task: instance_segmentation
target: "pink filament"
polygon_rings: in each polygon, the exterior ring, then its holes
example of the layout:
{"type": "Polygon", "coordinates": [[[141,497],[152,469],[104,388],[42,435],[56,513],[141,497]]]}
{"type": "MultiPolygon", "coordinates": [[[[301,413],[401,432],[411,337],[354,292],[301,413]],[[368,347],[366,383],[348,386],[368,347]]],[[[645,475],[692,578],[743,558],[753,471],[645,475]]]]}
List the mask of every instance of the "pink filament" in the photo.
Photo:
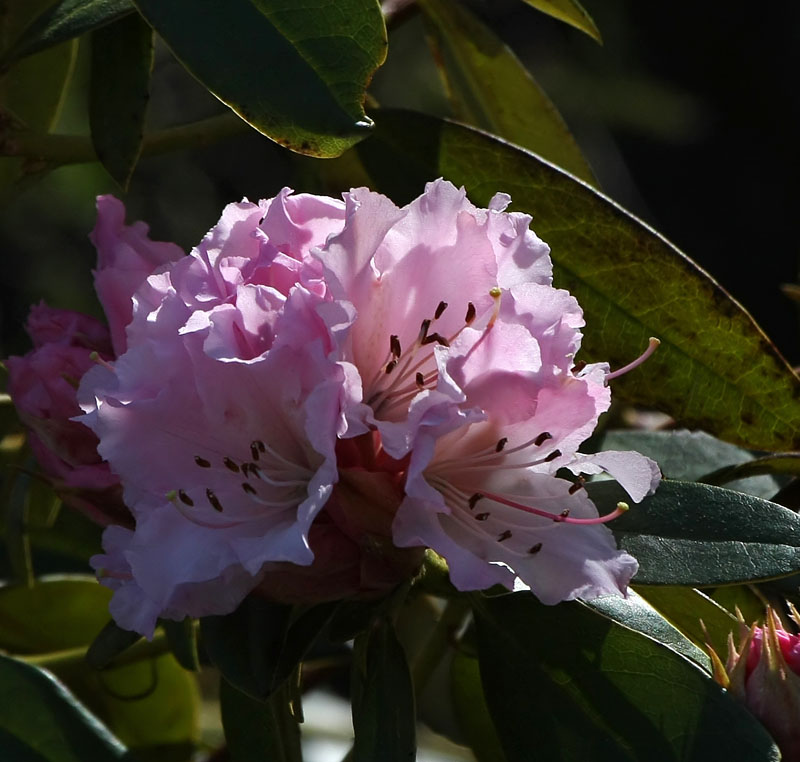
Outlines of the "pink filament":
{"type": "Polygon", "coordinates": [[[588,518],[584,519],[576,518],[571,518],[567,515],[559,514],[555,514],[525,505],[501,496],[486,492],[480,492],[484,497],[499,503],[528,512],[541,517],[546,518],[558,523],[565,523],[581,525],[588,525],[603,524],[618,518],[626,512],[630,508],[627,504],[622,502],[618,503],[616,509],[607,515],[594,518],[588,518]]]}

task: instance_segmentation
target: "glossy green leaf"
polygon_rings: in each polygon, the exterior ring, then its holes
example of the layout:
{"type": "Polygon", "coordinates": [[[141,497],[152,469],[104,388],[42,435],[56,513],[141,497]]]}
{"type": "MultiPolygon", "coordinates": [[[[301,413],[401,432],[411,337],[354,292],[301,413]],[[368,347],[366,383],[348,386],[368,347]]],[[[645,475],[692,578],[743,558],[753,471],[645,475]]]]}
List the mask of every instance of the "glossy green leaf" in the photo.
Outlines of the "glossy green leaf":
{"type": "Polygon", "coordinates": [[[263,702],[240,691],[222,678],[220,686],[220,701],[223,725],[228,749],[233,762],[302,762],[299,727],[290,690],[285,686],[263,702]]]}
{"type": "MultiPolygon", "coordinates": [[[[639,561],[639,570],[633,582],[643,585],[680,585],[710,587],[786,576],[800,571],[800,515],[777,504],[739,492],[701,484],[664,480],[653,495],[635,505],[623,516],[609,524],[619,544],[639,561]]],[[[602,515],[627,498],[626,494],[616,482],[600,481],[586,486],[602,515]]]]}
{"type": "Polygon", "coordinates": [[[175,0],[136,0],[137,7],[190,72],[220,99],[256,129],[293,151],[321,157],[337,156],[367,135],[372,124],[363,111],[365,87],[386,56],[386,32],[378,0],[321,0],[310,5],[287,0],[175,0]]]}
{"type": "Polygon", "coordinates": [[[109,173],[122,188],[126,189],[141,152],[154,52],[152,30],[138,14],[131,14],[92,33],[92,60],[89,111],[92,142],[98,158],[109,173]]]}
{"type": "Polygon", "coordinates": [[[796,477],[800,475],[800,453],[777,453],[761,457],[737,464],[721,468],[705,475],[703,479],[705,483],[720,485],[727,484],[752,477],[756,477],[763,474],[778,474],[796,477]]]}
{"type": "Polygon", "coordinates": [[[646,587],[639,586],[636,591],[697,645],[703,646],[708,642],[720,656],[726,654],[728,634],[737,630],[737,619],[732,613],[701,591],[687,587],[658,586],[646,587]]]}
{"type": "Polygon", "coordinates": [[[369,631],[359,636],[355,641],[351,686],[353,709],[354,743],[352,755],[353,762],[407,762],[416,758],[416,716],[413,684],[403,648],[398,640],[391,622],[386,617],[375,620],[369,631]]]}
{"type": "Polygon", "coordinates": [[[646,635],[700,665],[710,673],[710,661],[706,653],[688,639],[685,634],[668,621],[643,598],[630,589],[626,598],[615,596],[608,596],[585,602],[588,607],[624,626],[646,635]]]}
{"type": "Polygon", "coordinates": [[[478,658],[457,650],[451,662],[451,686],[454,706],[459,726],[478,762],[507,762],[487,707],[480,676],[478,658]]]}
{"type": "Polygon", "coordinates": [[[6,66],[17,60],[76,37],[120,18],[135,11],[135,7],[131,0],[60,0],[60,2],[37,3],[40,12],[24,29],[6,42],[7,50],[0,58],[0,66],[6,66]]]}
{"type": "Polygon", "coordinates": [[[591,17],[577,0],[524,0],[530,5],[553,17],[565,22],[589,35],[599,42],[602,42],[600,33],[591,17]]]}
{"type": "Polygon", "coordinates": [[[5,656],[0,656],[0,745],[4,760],[26,762],[106,762],[127,759],[126,749],[76,699],[67,688],[48,672],[5,656]]]}
{"type": "Polygon", "coordinates": [[[533,214],[535,231],[551,246],[556,286],[570,290],[583,306],[587,324],[580,358],[587,361],[606,360],[618,368],[642,353],[650,335],[661,338],[661,347],[644,365],[613,383],[617,396],[660,408],[688,426],[697,427],[749,447],[771,450],[791,449],[800,443],[800,381],[746,312],[700,269],[662,237],[606,197],[527,152],[469,128],[412,112],[382,111],[376,114],[376,133],[356,149],[376,188],[402,204],[421,194],[425,182],[442,176],[466,188],[472,201],[484,207],[498,190],[511,193],[514,209],[533,214]]]}
{"type": "Polygon", "coordinates": [[[528,762],[532,759],[572,759],[584,762],[620,762],[624,760],[656,762],[705,762],[711,759],[746,762],[765,762],[779,759],[779,753],[766,732],[747,710],[718,686],[697,665],[650,638],[621,625],[576,602],[544,606],[528,593],[489,598],[474,597],[481,675],[487,702],[508,762],[528,762]]]}
{"type": "Polygon", "coordinates": [[[439,50],[448,92],[458,118],[532,151],[591,184],[596,184],[593,173],[556,108],[532,76],[507,46],[463,4],[454,0],[420,0],[419,4],[428,19],[432,39],[439,50]]]}
{"type": "Polygon", "coordinates": [[[769,473],[769,471],[752,471],[750,465],[757,463],[750,452],[715,438],[701,431],[692,432],[683,430],[662,431],[612,430],[604,433],[601,449],[616,450],[635,450],[655,460],[666,478],[690,481],[696,481],[722,467],[741,465],[743,472],[733,472],[727,487],[759,497],[772,498],[781,487],[773,477],[755,475],[769,473]]]}

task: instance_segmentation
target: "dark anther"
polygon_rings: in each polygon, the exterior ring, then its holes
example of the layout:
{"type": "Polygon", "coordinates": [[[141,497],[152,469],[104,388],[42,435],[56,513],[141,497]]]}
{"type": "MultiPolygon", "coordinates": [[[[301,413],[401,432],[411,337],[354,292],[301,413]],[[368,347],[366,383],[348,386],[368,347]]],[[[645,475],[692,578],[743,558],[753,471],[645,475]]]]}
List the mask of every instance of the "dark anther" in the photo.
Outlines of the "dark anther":
{"type": "Polygon", "coordinates": [[[223,461],[225,466],[230,470],[236,473],[240,472],[240,468],[230,457],[225,457],[223,461]]]}
{"type": "Polygon", "coordinates": [[[195,463],[199,466],[203,468],[208,468],[212,465],[209,461],[199,456],[195,456],[195,463]]]}
{"type": "Polygon", "coordinates": [[[425,381],[424,376],[422,372],[417,372],[415,378],[416,383],[418,387],[422,388],[425,385],[425,381]]]}
{"type": "Polygon", "coordinates": [[[561,450],[556,449],[547,455],[544,460],[546,462],[550,462],[562,456],[561,450]]]}
{"type": "Polygon", "coordinates": [[[266,449],[266,446],[263,441],[260,440],[256,440],[255,443],[260,453],[265,453],[266,449]]]}
{"type": "Polygon", "coordinates": [[[465,322],[468,326],[473,322],[476,316],[476,309],[473,303],[469,301],[465,318],[465,322]]]}
{"type": "Polygon", "coordinates": [[[385,367],[385,372],[387,375],[389,374],[394,370],[398,363],[397,359],[392,359],[385,367]]]}
{"type": "Polygon", "coordinates": [[[391,355],[395,358],[399,358],[401,355],[401,347],[398,335],[390,335],[390,351],[391,355]]]}
{"type": "Polygon", "coordinates": [[[488,519],[490,515],[490,513],[486,512],[475,515],[475,519],[478,521],[484,521],[488,519]]]}
{"type": "Polygon", "coordinates": [[[498,537],[497,541],[499,542],[503,542],[508,539],[512,537],[512,532],[509,530],[504,530],[498,537]]]}
{"type": "Polygon", "coordinates": [[[259,456],[259,451],[256,442],[252,442],[250,446],[251,458],[252,456],[253,460],[258,460],[259,456]]]}
{"type": "Polygon", "coordinates": [[[178,492],[178,496],[181,501],[185,504],[190,507],[194,506],[194,502],[191,497],[188,496],[186,492],[182,488],[178,492]]]}
{"type": "Polygon", "coordinates": [[[437,333],[432,334],[428,335],[422,340],[421,344],[424,346],[435,342],[443,346],[448,347],[450,346],[448,340],[443,337],[437,333]]]}
{"type": "Polygon", "coordinates": [[[554,521],[559,522],[563,521],[569,517],[570,513],[570,509],[565,509],[558,516],[554,518],[554,521]]]}
{"type": "Polygon", "coordinates": [[[573,375],[581,372],[586,366],[586,362],[582,361],[578,361],[572,368],[573,375]]]}
{"type": "Polygon", "coordinates": [[[478,501],[484,498],[484,495],[480,493],[475,493],[469,498],[468,503],[470,510],[474,509],[474,508],[478,501]]]}
{"type": "Polygon", "coordinates": [[[528,551],[529,554],[535,554],[539,552],[542,548],[542,543],[540,542],[532,546],[528,551]]]}
{"type": "Polygon", "coordinates": [[[542,432],[534,441],[535,446],[541,446],[544,442],[549,440],[553,438],[549,432],[542,432]]]}
{"type": "Polygon", "coordinates": [[[241,486],[243,490],[247,493],[251,495],[255,495],[256,494],[256,490],[252,485],[247,482],[243,482],[241,486]]]}
{"type": "Polygon", "coordinates": [[[222,512],[223,510],[222,506],[218,498],[215,494],[211,489],[206,489],[206,494],[209,502],[214,509],[219,512],[222,512]]]}
{"type": "Polygon", "coordinates": [[[426,319],[422,321],[420,331],[419,337],[419,341],[424,343],[424,341],[427,336],[431,323],[431,319],[426,319]]]}
{"type": "Polygon", "coordinates": [[[582,477],[578,477],[578,480],[572,484],[568,491],[570,495],[573,495],[581,489],[585,485],[585,481],[582,477]]]}
{"type": "Polygon", "coordinates": [[[498,453],[502,451],[505,447],[508,441],[509,440],[505,437],[504,437],[497,441],[496,448],[495,448],[498,453]]]}
{"type": "Polygon", "coordinates": [[[449,304],[441,300],[438,305],[434,314],[434,319],[439,319],[446,309],[449,304]]]}

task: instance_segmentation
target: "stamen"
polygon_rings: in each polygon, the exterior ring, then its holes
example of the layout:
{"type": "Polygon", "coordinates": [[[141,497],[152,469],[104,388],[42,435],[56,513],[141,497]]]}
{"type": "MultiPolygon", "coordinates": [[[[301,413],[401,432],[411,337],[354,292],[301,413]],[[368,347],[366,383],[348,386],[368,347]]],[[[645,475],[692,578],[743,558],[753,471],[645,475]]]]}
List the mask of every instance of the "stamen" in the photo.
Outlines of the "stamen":
{"type": "Polygon", "coordinates": [[[438,305],[435,311],[434,316],[434,320],[438,320],[444,312],[448,306],[448,303],[441,301],[438,305]]]}
{"type": "Polygon", "coordinates": [[[197,466],[204,468],[210,468],[211,462],[200,456],[195,456],[194,459],[197,466]]]}
{"type": "Polygon", "coordinates": [[[259,460],[259,451],[256,442],[252,442],[250,448],[251,456],[253,460],[259,460]]]}
{"type": "Polygon", "coordinates": [[[544,442],[549,440],[553,438],[552,434],[545,431],[540,434],[535,438],[533,442],[535,446],[541,446],[544,442]]]}
{"type": "Polygon", "coordinates": [[[568,491],[569,495],[573,495],[583,488],[585,484],[585,479],[581,476],[579,476],[576,482],[571,485],[568,491]]]}
{"type": "Polygon", "coordinates": [[[425,382],[424,376],[422,372],[417,372],[415,378],[416,385],[420,388],[424,388],[425,382]]]}
{"type": "Polygon", "coordinates": [[[550,462],[562,456],[561,450],[555,449],[544,458],[544,462],[550,462]]]}
{"type": "Polygon", "coordinates": [[[659,339],[654,337],[650,337],[647,349],[636,359],[632,362],[617,370],[607,374],[605,380],[609,381],[622,375],[634,369],[646,361],[655,351],[661,343],[659,339]]]}
{"type": "Polygon", "coordinates": [[[576,375],[582,371],[586,366],[588,364],[584,361],[579,361],[572,367],[571,372],[576,375]]]}
{"type": "Polygon", "coordinates": [[[498,536],[497,541],[499,542],[503,542],[508,539],[512,537],[512,532],[509,530],[505,530],[498,536]]]}
{"type": "Polygon", "coordinates": [[[178,492],[178,498],[186,505],[190,507],[194,507],[194,502],[182,488],[178,492]]]}
{"type": "Polygon", "coordinates": [[[542,547],[542,543],[540,542],[535,544],[528,550],[529,555],[530,554],[536,554],[541,551],[542,547]]]}
{"type": "Polygon", "coordinates": [[[495,448],[495,452],[500,453],[504,448],[508,441],[509,440],[505,437],[504,437],[499,440],[498,441],[495,448]]]}
{"type": "Polygon", "coordinates": [[[401,347],[398,335],[390,335],[390,353],[393,357],[398,358],[401,356],[401,347]]]}
{"type": "Polygon", "coordinates": [[[486,512],[475,515],[475,519],[478,521],[485,521],[490,517],[490,513],[489,512],[486,512]]]}
{"type": "Polygon", "coordinates": [[[388,375],[397,367],[398,363],[398,359],[392,359],[385,367],[385,373],[388,375]]]}
{"type": "Polygon", "coordinates": [[[115,368],[107,361],[101,357],[97,351],[92,351],[89,356],[90,360],[95,363],[100,365],[115,374],[115,368]]]}
{"type": "MultiPolygon", "coordinates": [[[[489,499],[512,508],[516,508],[540,517],[549,519],[557,523],[563,523],[583,525],[592,525],[606,523],[620,517],[629,509],[629,504],[622,502],[618,502],[615,510],[604,516],[584,519],[578,518],[570,518],[568,508],[559,514],[554,514],[532,507],[493,493],[485,492],[484,496],[489,499]]],[[[474,518],[479,519],[479,515],[474,518]]]]}
{"type": "Polygon", "coordinates": [[[424,346],[435,342],[445,347],[449,347],[450,345],[449,341],[438,333],[434,333],[429,335],[428,335],[421,341],[421,345],[424,346]]]}
{"type": "Polygon", "coordinates": [[[221,503],[215,493],[208,487],[206,490],[206,495],[209,502],[214,509],[219,512],[222,512],[223,510],[221,503]]]}
{"type": "Polygon", "coordinates": [[[477,502],[483,499],[484,495],[480,493],[475,493],[469,498],[468,503],[470,510],[474,509],[477,502]]]}
{"type": "Polygon", "coordinates": [[[428,333],[432,321],[429,319],[424,319],[421,324],[420,332],[418,336],[418,342],[423,343],[428,333]]]}
{"type": "Polygon", "coordinates": [[[476,315],[476,310],[475,305],[471,302],[469,302],[464,321],[466,325],[470,325],[475,319],[476,315]]]}
{"type": "Polygon", "coordinates": [[[252,485],[247,482],[243,482],[241,486],[243,490],[247,493],[251,495],[255,495],[256,494],[256,490],[252,485]]]}
{"type": "Polygon", "coordinates": [[[240,471],[240,467],[229,457],[225,457],[223,461],[225,467],[232,471],[232,472],[237,473],[240,471]]]}

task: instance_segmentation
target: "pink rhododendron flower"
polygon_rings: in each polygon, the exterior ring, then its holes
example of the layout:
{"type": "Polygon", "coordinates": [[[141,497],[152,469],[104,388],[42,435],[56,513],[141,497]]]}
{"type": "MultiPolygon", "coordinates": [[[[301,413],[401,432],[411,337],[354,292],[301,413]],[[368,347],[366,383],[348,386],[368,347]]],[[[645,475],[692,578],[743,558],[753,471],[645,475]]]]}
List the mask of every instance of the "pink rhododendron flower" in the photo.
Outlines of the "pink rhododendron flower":
{"type": "Polygon", "coordinates": [[[347,412],[347,436],[356,436],[373,426],[380,432],[382,449],[397,459],[409,455],[404,498],[394,522],[393,537],[398,546],[429,546],[447,558],[453,583],[461,589],[480,589],[496,583],[528,585],[544,603],[622,592],[638,566],[632,556],[620,551],[580,485],[555,476],[560,467],[578,474],[608,472],[638,501],[654,490],[661,476],[655,463],[636,453],[611,452],[588,456],[576,453],[610,403],[607,365],[594,365],[575,373],[572,359],[580,346],[581,309],[569,293],[552,288],[548,247],[529,230],[529,216],[504,213],[509,197],[498,194],[486,210],[477,209],[453,185],[439,180],[402,210],[383,197],[362,189],[349,194],[346,226],[320,253],[332,295],[352,303],[356,317],[343,347],[343,364],[353,367],[356,396],[347,412]]]}
{"type": "MultiPolygon", "coordinates": [[[[800,649],[800,637],[785,630],[774,610],[770,608],[767,612],[764,626],[748,627],[740,621],[739,646],[735,645],[733,635],[729,636],[727,662],[724,666],[718,655],[709,647],[715,679],[746,705],[772,735],[781,751],[781,758],[790,762],[800,762],[800,649]]],[[[791,606],[791,615],[796,624],[800,624],[797,611],[791,606]]]]}
{"type": "Polygon", "coordinates": [[[107,358],[111,356],[111,351],[108,329],[99,321],[76,312],[56,309],[40,304],[32,308],[26,326],[35,348],[23,357],[11,357],[6,361],[9,374],[8,391],[14,402],[21,420],[29,430],[28,442],[41,470],[64,501],[82,511],[95,521],[102,524],[124,521],[126,517],[118,479],[97,453],[98,438],[83,425],[71,420],[81,412],[76,399],[76,391],[80,378],[94,365],[92,354],[96,352],[107,358]]]}
{"type": "Polygon", "coordinates": [[[108,266],[119,302],[116,345],[127,348],[114,362],[103,362],[86,374],[79,389],[84,422],[100,439],[99,452],[121,479],[136,530],[111,527],[105,535],[105,555],[92,559],[104,583],[116,590],[110,607],[119,625],[150,635],[157,618],[227,614],[251,591],[288,601],[311,601],[384,591],[414,573],[427,546],[447,558],[453,582],[461,589],[527,585],[545,602],[623,592],[637,563],[617,548],[611,535],[597,511],[582,488],[581,474],[610,473],[637,502],[657,486],[657,466],[636,453],[610,452],[584,456],[577,451],[610,403],[607,365],[574,366],[584,320],[572,296],[552,287],[549,248],[529,229],[530,217],[504,211],[510,199],[499,193],[486,209],[477,209],[454,185],[438,180],[404,209],[365,189],[353,190],[341,201],[283,191],[268,202],[230,204],[217,224],[187,258],[163,248],[156,257],[142,227],[124,228],[116,202],[102,202],[95,240],[108,252],[122,252],[150,275],[137,286],[123,277],[122,255],[108,266]],[[561,479],[559,469],[571,470],[578,480],[561,479]]]}

